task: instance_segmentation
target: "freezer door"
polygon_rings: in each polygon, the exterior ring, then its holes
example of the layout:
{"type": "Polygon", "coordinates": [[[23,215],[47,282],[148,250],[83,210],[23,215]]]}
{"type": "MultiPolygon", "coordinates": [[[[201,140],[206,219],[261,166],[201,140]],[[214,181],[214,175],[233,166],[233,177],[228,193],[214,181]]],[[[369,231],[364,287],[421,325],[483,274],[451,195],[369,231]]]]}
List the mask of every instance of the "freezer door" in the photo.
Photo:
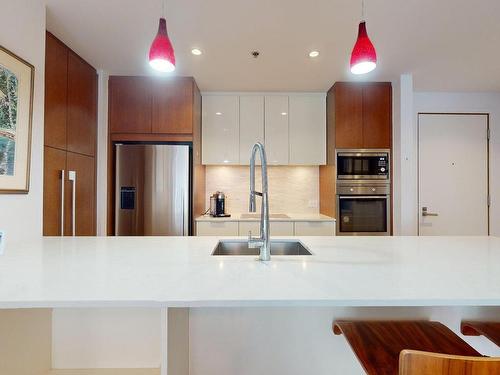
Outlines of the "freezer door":
{"type": "Polygon", "coordinates": [[[116,150],[115,235],[146,235],[184,236],[189,234],[189,198],[190,194],[189,181],[189,146],[179,145],[124,145],[118,144],[116,150]]]}

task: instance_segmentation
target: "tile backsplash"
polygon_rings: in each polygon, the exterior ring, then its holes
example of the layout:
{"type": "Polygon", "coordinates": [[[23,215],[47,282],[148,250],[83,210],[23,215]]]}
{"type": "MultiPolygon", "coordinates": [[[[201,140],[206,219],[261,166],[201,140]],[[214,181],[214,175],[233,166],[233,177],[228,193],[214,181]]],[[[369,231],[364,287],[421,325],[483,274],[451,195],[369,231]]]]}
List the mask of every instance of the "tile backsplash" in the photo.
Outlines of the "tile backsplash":
{"type": "MultiPolygon", "coordinates": [[[[312,214],[319,213],[319,166],[268,166],[268,173],[270,213],[291,213],[312,214]]],[[[249,166],[206,166],[206,207],[209,208],[209,196],[216,191],[223,191],[226,195],[226,213],[248,213],[249,187],[249,166]]],[[[256,166],[256,190],[261,191],[260,166],[256,166]]],[[[257,196],[258,210],[260,210],[260,198],[257,196]]]]}

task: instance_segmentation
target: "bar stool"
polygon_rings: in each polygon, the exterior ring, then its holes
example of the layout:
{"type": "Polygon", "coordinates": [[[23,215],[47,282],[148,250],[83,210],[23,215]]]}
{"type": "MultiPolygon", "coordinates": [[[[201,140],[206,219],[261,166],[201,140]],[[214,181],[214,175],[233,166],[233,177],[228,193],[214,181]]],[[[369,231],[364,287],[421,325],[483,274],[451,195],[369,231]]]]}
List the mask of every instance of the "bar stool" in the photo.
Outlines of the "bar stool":
{"type": "Polygon", "coordinates": [[[472,321],[461,321],[461,331],[463,335],[470,336],[478,336],[483,335],[498,346],[500,346],[500,322],[494,322],[472,321]]]}
{"type": "Polygon", "coordinates": [[[400,353],[405,349],[463,356],[481,357],[480,353],[470,346],[463,340],[440,322],[430,321],[353,321],[342,320],[333,322],[333,331],[335,335],[343,334],[367,374],[372,375],[398,375],[400,353]]]}
{"type": "Polygon", "coordinates": [[[399,364],[399,375],[452,375],[456,374],[463,375],[487,375],[500,374],[500,358],[476,357],[458,356],[410,350],[403,350],[400,355],[399,364]]]}

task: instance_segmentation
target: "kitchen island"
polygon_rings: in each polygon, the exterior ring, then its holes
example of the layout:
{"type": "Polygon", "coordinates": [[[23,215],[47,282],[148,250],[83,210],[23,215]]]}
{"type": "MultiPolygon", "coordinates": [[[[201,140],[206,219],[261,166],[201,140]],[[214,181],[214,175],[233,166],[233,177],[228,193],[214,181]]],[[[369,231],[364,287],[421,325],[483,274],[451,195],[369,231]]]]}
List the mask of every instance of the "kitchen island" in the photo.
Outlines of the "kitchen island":
{"type": "Polygon", "coordinates": [[[217,237],[82,237],[78,238],[41,238],[36,240],[7,243],[0,259],[0,308],[129,306],[170,307],[286,306],[500,306],[500,239],[493,237],[296,237],[312,252],[312,256],[274,256],[269,263],[258,262],[251,256],[211,256],[218,241],[217,237]]]}
{"type": "MultiPolygon", "coordinates": [[[[362,370],[343,337],[332,335],[331,324],[334,319],[438,319],[459,334],[460,319],[500,319],[500,239],[492,237],[295,237],[313,253],[309,256],[273,256],[270,262],[262,263],[253,256],[211,256],[220,237],[105,237],[71,238],[67,237],[8,242],[0,259],[0,326],[4,318],[9,329],[14,315],[40,337],[40,316],[45,318],[45,332],[52,337],[45,356],[52,357],[53,368],[93,368],[92,372],[68,372],[53,370],[50,374],[101,374],[99,368],[142,368],[140,374],[169,374],[195,375],[277,373],[298,374],[363,374],[362,370]]],[[[500,355],[500,350],[482,337],[467,337],[467,341],[485,355],[500,355]]]]}

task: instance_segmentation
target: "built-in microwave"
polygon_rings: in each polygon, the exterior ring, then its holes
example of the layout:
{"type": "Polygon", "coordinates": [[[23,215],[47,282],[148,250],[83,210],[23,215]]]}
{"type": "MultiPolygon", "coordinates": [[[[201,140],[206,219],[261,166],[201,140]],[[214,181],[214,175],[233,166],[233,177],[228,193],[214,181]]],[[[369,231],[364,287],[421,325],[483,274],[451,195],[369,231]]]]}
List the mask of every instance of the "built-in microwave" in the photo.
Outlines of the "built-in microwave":
{"type": "Polygon", "coordinates": [[[372,180],[390,182],[390,149],[336,149],[336,156],[337,182],[346,181],[374,181],[372,180]]]}

